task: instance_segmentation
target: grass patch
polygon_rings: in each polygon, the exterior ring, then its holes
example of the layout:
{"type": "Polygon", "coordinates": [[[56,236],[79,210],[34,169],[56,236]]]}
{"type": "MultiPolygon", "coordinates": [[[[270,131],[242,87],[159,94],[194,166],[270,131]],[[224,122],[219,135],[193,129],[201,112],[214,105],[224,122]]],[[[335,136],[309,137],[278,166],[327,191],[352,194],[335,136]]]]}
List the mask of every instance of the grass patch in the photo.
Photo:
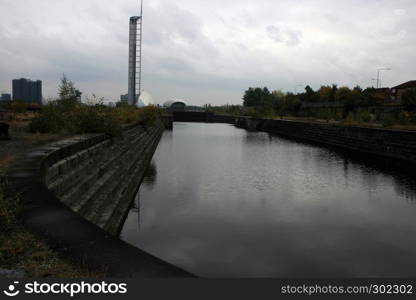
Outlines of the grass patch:
{"type": "Polygon", "coordinates": [[[47,243],[28,231],[21,225],[17,221],[16,217],[20,210],[20,200],[18,196],[10,197],[5,197],[3,192],[0,189],[0,268],[24,270],[29,277],[34,277],[73,278],[103,278],[105,274],[89,270],[62,258],[48,247],[47,243]]]}
{"type": "Polygon", "coordinates": [[[0,176],[2,175],[4,171],[6,171],[8,167],[12,164],[16,157],[15,155],[10,153],[7,153],[0,156],[0,176]]]}

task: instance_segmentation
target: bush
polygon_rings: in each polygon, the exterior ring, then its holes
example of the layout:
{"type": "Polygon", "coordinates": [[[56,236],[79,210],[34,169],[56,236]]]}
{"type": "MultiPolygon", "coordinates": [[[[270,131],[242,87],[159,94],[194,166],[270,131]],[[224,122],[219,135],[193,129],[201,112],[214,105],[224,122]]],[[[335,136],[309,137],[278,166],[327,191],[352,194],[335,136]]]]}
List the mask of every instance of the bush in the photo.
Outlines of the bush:
{"type": "Polygon", "coordinates": [[[32,119],[29,128],[31,132],[50,133],[78,134],[91,133],[106,133],[112,136],[116,136],[122,134],[122,124],[126,124],[135,122],[139,122],[147,126],[152,126],[159,116],[159,112],[156,107],[151,106],[149,107],[138,108],[130,106],[123,106],[115,108],[111,108],[101,105],[87,105],[83,104],[78,101],[69,99],[51,102],[43,107],[43,109],[36,117],[32,119]]]}
{"type": "Polygon", "coordinates": [[[121,105],[111,110],[111,115],[122,124],[128,124],[136,122],[140,122],[143,125],[150,126],[154,125],[156,121],[160,116],[161,112],[157,107],[153,106],[148,106],[140,108],[137,108],[133,106],[121,105]]]}
{"type": "Polygon", "coordinates": [[[402,111],[401,113],[400,111],[398,118],[398,122],[403,125],[408,125],[410,122],[411,124],[414,119],[414,114],[410,112],[406,111],[402,111]]]}
{"type": "Polygon", "coordinates": [[[139,108],[138,111],[138,121],[142,124],[146,126],[153,126],[159,118],[160,116],[160,111],[154,106],[145,106],[147,107],[139,108]]]}
{"type": "Polygon", "coordinates": [[[10,109],[14,112],[17,113],[22,113],[26,112],[27,108],[27,104],[23,101],[19,100],[15,100],[17,101],[13,101],[10,105],[10,109]]]}
{"type": "Polygon", "coordinates": [[[384,128],[388,128],[393,126],[394,125],[396,120],[395,120],[394,116],[390,115],[387,116],[382,119],[382,125],[384,128]]]}
{"type": "Polygon", "coordinates": [[[343,123],[343,124],[348,125],[352,125],[356,123],[354,115],[355,114],[351,112],[344,118],[343,123]]]}
{"type": "Polygon", "coordinates": [[[319,119],[323,119],[327,121],[328,122],[331,118],[332,114],[331,113],[328,109],[322,109],[317,112],[316,117],[319,119]]]}
{"type": "Polygon", "coordinates": [[[263,116],[259,111],[252,107],[246,107],[244,110],[244,115],[247,116],[258,119],[263,117],[263,116]]]}
{"type": "Polygon", "coordinates": [[[364,111],[357,112],[355,117],[358,122],[362,122],[367,123],[371,121],[371,117],[370,113],[366,110],[364,111]]]}
{"type": "Polygon", "coordinates": [[[65,126],[65,120],[62,112],[59,107],[56,103],[49,103],[43,107],[42,112],[32,119],[29,125],[29,132],[50,133],[59,133],[65,126]]]}
{"type": "Polygon", "coordinates": [[[71,128],[73,133],[81,134],[84,133],[105,133],[111,136],[117,136],[121,134],[122,130],[120,122],[115,119],[113,115],[107,113],[100,108],[96,106],[85,106],[74,116],[74,128],[71,128]]]}

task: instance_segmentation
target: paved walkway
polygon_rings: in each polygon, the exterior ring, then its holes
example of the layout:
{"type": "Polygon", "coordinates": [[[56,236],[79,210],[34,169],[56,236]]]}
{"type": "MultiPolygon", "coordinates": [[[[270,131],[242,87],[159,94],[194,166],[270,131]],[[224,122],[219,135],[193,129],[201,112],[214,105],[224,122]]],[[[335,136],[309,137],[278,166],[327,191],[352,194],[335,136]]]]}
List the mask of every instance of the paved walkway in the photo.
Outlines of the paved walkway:
{"type": "Polygon", "coordinates": [[[83,262],[87,267],[103,271],[110,277],[143,277],[147,278],[156,277],[194,277],[193,275],[140,250],[115,237],[111,236],[98,227],[87,221],[62,204],[58,199],[53,196],[47,188],[40,184],[34,184],[24,195],[23,199],[29,208],[21,214],[21,219],[26,227],[45,238],[53,249],[79,262],[83,262]]]}

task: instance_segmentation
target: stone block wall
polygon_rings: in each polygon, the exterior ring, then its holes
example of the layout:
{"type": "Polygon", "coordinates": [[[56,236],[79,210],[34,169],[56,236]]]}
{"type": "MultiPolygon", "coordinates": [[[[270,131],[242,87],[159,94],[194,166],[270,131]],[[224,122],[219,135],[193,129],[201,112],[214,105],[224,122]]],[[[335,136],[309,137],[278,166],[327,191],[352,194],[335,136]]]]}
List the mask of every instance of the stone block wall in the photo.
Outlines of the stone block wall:
{"type": "Polygon", "coordinates": [[[416,163],[416,132],[380,129],[349,126],[345,126],[330,124],[312,123],[297,121],[262,119],[254,119],[247,117],[241,117],[236,120],[236,126],[247,129],[265,131],[289,137],[326,145],[339,147],[365,153],[373,154],[387,158],[416,163]]]}

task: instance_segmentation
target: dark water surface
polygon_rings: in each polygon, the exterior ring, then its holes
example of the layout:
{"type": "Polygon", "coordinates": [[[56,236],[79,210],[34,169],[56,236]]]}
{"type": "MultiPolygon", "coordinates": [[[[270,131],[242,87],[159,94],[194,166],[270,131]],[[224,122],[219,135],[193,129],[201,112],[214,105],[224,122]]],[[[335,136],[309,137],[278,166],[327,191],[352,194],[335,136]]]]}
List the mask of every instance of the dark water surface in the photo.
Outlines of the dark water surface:
{"type": "Polygon", "coordinates": [[[332,150],[295,142],[261,132],[249,132],[230,125],[220,124],[174,123],[174,131],[164,133],[145,181],[142,185],[121,234],[122,239],[154,255],[202,277],[416,277],[416,181],[414,176],[383,166],[363,162],[332,150]]]}

